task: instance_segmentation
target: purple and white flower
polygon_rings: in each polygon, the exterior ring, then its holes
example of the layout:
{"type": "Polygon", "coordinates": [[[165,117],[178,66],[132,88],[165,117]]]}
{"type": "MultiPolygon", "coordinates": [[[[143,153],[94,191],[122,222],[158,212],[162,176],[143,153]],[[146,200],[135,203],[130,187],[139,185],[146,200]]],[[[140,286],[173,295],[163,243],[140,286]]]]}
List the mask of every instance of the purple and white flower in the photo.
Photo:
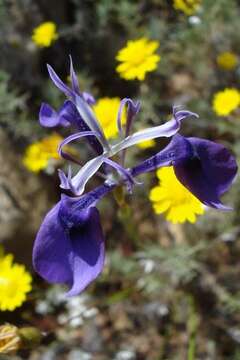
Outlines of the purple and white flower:
{"type": "Polygon", "coordinates": [[[76,295],[85,289],[101,272],[104,266],[105,244],[99,213],[96,207],[99,200],[110,192],[117,186],[127,186],[127,190],[131,191],[137,182],[136,177],[164,166],[173,166],[176,175],[180,182],[204,204],[217,209],[226,210],[231,209],[222,204],[220,198],[230,187],[237,172],[236,160],[224,146],[207,140],[191,137],[187,138],[177,134],[180,128],[182,120],[190,116],[198,116],[194,113],[174,108],[172,119],[161,125],[142,130],[131,134],[133,120],[140,108],[140,103],[127,98],[122,100],[117,118],[120,140],[112,144],[108,142],[100,125],[91,108],[94,100],[91,95],[80,91],[76,75],[70,57],[71,88],[65,85],[49,65],[48,68],[50,76],[54,83],[68,98],[59,111],[53,110],[49,104],[43,104],[40,110],[40,124],[47,127],[62,126],[72,126],[78,131],[65,139],[59,146],[59,153],[65,160],[81,163],[64,151],[64,146],[85,136],[95,153],[94,157],[83,165],[73,177],[70,165],[67,176],[63,171],[59,169],[60,186],[63,190],[67,190],[71,195],[62,194],[61,199],[45,217],[37,235],[33,251],[33,262],[35,270],[48,282],[67,284],[70,289],[67,295],[76,295]],[[143,141],[159,138],[160,137],[172,138],[168,145],[158,153],[129,169],[124,168],[124,155],[120,164],[110,158],[120,153],[125,155],[127,149],[143,141]],[[91,191],[84,193],[86,185],[90,178],[96,174],[102,166],[104,183],[91,191]],[[123,107],[127,105],[127,119],[125,133],[120,120],[123,107]]]}

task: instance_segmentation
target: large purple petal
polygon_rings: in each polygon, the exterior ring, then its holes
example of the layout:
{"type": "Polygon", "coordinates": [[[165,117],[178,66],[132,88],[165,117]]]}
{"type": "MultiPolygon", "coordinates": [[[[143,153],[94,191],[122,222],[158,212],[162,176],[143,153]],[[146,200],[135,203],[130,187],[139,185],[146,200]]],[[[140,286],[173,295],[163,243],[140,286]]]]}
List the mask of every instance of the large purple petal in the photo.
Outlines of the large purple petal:
{"type": "Polygon", "coordinates": [[[72,248],[70,240],[65,231],[59,219],[58,215],[61,202],[58,202],[49,212],[46,216],[39,230],[34,244],[33,253],[33,263],[35,271],[46,280],[51,283],[71,283],[72,279],[72,272],[69,263],[69,255],[71,254],[72,248]]]}
{"type": "Polygon", "coordinates": [[[225,192],[226,192],[232,183],[237,171],[237,165],[235,159],[225,147],[210,141],[196,138],[188,138],[188,140],[191,144],[194,150],[195,156],[182,164],[175,165],[174,168],[175,173],[180,182],[194,194],[200,201],[208,206],[224,210],[229,210],[230,208],[222,204],[219,197],[225,192]]]}
{"type": "Polygon", "coordinates": [[[66,294],[69,296],[77,295],[87,287],[101,272],[104,266],[105,250],[104,237],[100,221],[99,211],[95,208],[89,208],[89,216],[86,222],[81,226],[72,228],[69,233],[69,236],[71,240],[72,248],[72,252],[70,260],[73,278],[70,291],[66,294]]]}
{"type": "Polygon", "coordinates": [[[227,191],[230,187],[236,175],[237,171],[237,164],[235,159],[233,155],[223,145],[207,140],[193,137],[188,139],[192,145],[197,154],[198,158],[200,158],[204,172],[214,184],[217,189],[217,192],[221,195],[227,191]]]}
{"type": "Polygon", "coordinates": [[[104,238],[100,221],[99,211],[90,205],[107,190],[100,187],[98,191],[94,191],[79,198],[73,198],[63,195],[59,212],[59,218],[65,229],[66,234],[70,240],[72,249],[69,257],[71,272],[72,270],[72,281],[68,284],[71,288],[67,295],[70,296],[78,294],[92,281],[97,277],[102,270],[104,263],[105,251],[104,238]]]}
{"type": "Polygon", "coordinates": [[[104,239],[98,211],[95,207],[86,208],[87,198],[85,202],[85,206],[81,207],[82,202],[78,207],[79,199],[70,198],[63,196],[62,200],[48,213],[43,222],[38,233],[34,246],[33,255],[33,262],[36,272],[47,281],[51,283],[62,283],[66,284],[70,287],[69,296],[78,294],[92,281],[97,277],[102,270],[104,263],[105,248],[104,243],[104,239]]]}

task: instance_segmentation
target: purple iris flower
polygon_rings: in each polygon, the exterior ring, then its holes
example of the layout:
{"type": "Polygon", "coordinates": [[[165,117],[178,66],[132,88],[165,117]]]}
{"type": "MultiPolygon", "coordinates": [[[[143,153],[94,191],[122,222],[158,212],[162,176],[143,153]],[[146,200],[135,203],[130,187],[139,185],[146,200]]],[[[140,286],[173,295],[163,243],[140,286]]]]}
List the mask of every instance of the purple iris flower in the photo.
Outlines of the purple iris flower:
{"type": "Polygon", "coordinates": [[[85,136],[98,155],[85,163],[74,176],[70,166],[67,177],[63,171],[59,169],[60,187],[64,190],[68,191],[71,195],[62,194],[61,199],[46,216],[38,232],[33,251],[33,264],[36,272],[48,282],[65,284],[69,286],[68,296],[79,294],[100,274],[104,266],[105,244],[99,213],[96,207],[99,200],[118,186],[126,186],[129,193],[138,182],[134,179],[142,174],[152,171],[164,166],[173,166],[176,175],[180,182],[204,204],[217,209],[226,210],[231,209],[222,204],[220,198],[230,187],[237,172],[236,160],[224,146],[207,140],[191,137],[187,138],[178,134],[182,121],[188,117],[197,115],[188,111],[173,109],[173,116],[169,121],[161,125],[146,129],[130,134],[133,121],[140,108],[140,103],[127,98],[122,100],[117,118],[120,140],[112,144],[108,142],[100,125],[91,108],[93,100],[90,94],[80,92],[78,82],[71,61],[70,65],[71,83],[71,88],[64,84],[49,65],[49,75],[54,83],[68,98],[58,112],[54,111],[48,104],[43,104],[40,111],[40,123],[44,126],[51,127],[60,125],[65,126],[73,125],[78,131],[65,139],[59,146],[59,153],[64,159],[81,164],[64,151],[64,146],[85,136]],[[128,148],[146,140],[154,139],[160,137],[168,137],[172,139],[164,149],[130,169],[126,169],[123,165],[126,152],[128,148]],[[103,174],[104,180],[103,184],[84,194],[86,184],[90,178],[96,174],[102,166],[108,166],[107,171],[103,174]],[[127,120],[124,134],[121,122],[121,114],[124,106],[127,106],[127,120]],[[119,153],[122,155],[120,164],[111,159],[119,153]]]}
{"type": "MultiPolygon", "coordinates": [[[[70,288],[68,296],[79,294],[101,273],[104,263],[105,252],[104,237],[96,204],[104,196],[115,188],[119,183],[106,181],[103,185],[79,197],[70,197],[63,194],[60,201],[46,216],[39,230],[35,243],[33,253],[33,262],[35,270],[50,283],[58,283],[67,284],[70,288]]],[[[221,204],[219,198],[230,186],[236,174],[237,166],[234,158],[224,146],[209,141],[196,138],[186,138],[176,134],[169,144],[160,152],[127,171],[134,177],[156,169],[163,166],[173,166],[178,179],[201,201],[209,206],[221,209],[229,209],[221,204]]]]}

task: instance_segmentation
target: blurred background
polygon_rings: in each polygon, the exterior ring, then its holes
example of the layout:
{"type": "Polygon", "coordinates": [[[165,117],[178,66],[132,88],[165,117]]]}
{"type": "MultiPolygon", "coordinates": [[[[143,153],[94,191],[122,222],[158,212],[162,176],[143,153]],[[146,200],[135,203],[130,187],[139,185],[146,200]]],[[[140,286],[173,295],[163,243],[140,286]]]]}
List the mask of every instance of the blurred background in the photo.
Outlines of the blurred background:
{"type": "MultiPolygon", "coordinates": [[[[239,91],[240,69],[240,3],[236,0],[120,0],[116,1],[106,0],[0,0],[0,236],[2,264],[8,253],[13,255],[12,265],[21,263],[25,274],[33,279],[23,298],[11,308],[0,303],[0,325],[12,323],[14,337],[19,329],[30,327],[41,332],[41,340],[30,337],[27,345],[10,345],[0,335],[0,346],[12,350],[11,359],[128,360],[186,360],[240,359],[240,267],[239,218],[240,200],[239,179],[237,178],[230,192],[224,196],[223,202],[234,207],[234,211],[226,213],[210,209],[203,209],[191,219],[170,217],[168,212],[158,212],[151,195],[153,187],[161,186],[161,177],[153,173],[141,177],[144,185],[135,188],[133,196],[127,196],[123,202],[111,195],[101,201],[99,205],[107,246],[107,258],[103,274],[80,296],[66,300],[64,296],[65,288],[48,284],[32,272],[31,255],[34,238],[45,214],[58,201],[60,194],[57,168],[67,169],[66,164],[61,161],[56,152],[59,141],[70,133],[68,129],[44,129],[39,125],[38,116],[41,103],[46,102],[56,109],[61,107],[64,97],[49,79],[46,64],[51,64],[64,82],[69,83],[69,54],[71,54],[82,90],[90,92],[97,99],[95,111],[109,119],[108,126],[115,120],[120,99],[126,97],[141,101],[141,110],[134,123],[134,130],[163,123],[171,117],[173,105],[180,105],[199,114],[199,118],[187,119],[181,129],[181,135],[202,137],[222,143],[240,158],[240,96],[239,91]],[[141,78],[127,75],[120,68],[120,51],[129,46],[140,39],[145,39],[139,50],[144,54],[143,63],[151,56],[154,64],[141,78]],[[152,52],[145,49],[148,42],[153,45],[152,52]]],[[[129,150],[127,156],[128,166],[132,166],[161,149],[167,141],[158,140],[129,150]]],[[[91,153],[82,140],[75,148],[83,159],[88,159],[91,153]]],[[[5,275],[0,269],[0,297],[4,297],[1,282],[5,275]]],[[[96,178],[89,185],[89,190],[102,182],[96,178]]]]}

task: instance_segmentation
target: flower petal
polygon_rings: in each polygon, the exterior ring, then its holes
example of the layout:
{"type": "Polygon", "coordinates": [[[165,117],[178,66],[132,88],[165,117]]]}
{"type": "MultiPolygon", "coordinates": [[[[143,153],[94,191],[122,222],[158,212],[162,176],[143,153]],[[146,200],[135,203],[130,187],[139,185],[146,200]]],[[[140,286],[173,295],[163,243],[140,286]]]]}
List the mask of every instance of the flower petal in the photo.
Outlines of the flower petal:
{"type": "Polygon", "coordinates": [[[57,88],[65,94],[66,96],[74,99],[75,97],[75,95],[74,91],[69,88],[71,87],[69,87],[63,83],[63,82],[58,76],[51,66],[48,63],[47,65],[47,70],[48,68],[49,75],[51,79],[57,88]]]}
{"type": "Polygon", "coordinates": [[[105,158],[104,161],[105,163],[115,169],[117,172],[123,179],[126,182],[128,191],[131,193],[134,184],[139,184],[133,177],[131,173],[123,167],[111,159],[105,158]]]}
{"type": "Polygon", "coordinates": [[[54,127],[59,125],[60,123],[58,113],[49,105],[45,103],[42,103],[39,114],[39,121],[42,127],[54,127]]]}
{"type": "Polygon", "coordinates": [[[222,145],[208,140],[197,138],[192,137],[187,139],[192,145],[197,154],[201,161],[203,169],[205,173],[214,184],[217,189],[217,192],[221,195],[227,191],[230,187],[236,175],[237,171],[237,164],[235,159],[233,155],[222,145]]]}
{"type": "Polygon", "coordinates": [[[140,103],[138,100],[135,104],[130,98],[125,98],[121,100],[119,109],[117,117],[117,125],[119,133],[121,136],[123,134],[121,121],[122,115],[123,110],[126,105],[128,106],[127,108],[127,112],[126,131],[126,136],[128,136],[129,135],[132,123],[132,121],[135,115],[139,112],[140,108],[140,103]]]}
{"type": "Polygon", "coordinates": [[[85,101],[90,105],[92,105],[96,103],[96,100],[95,99],[90,93],[86,92],[82,92],[82,96],[85,101]]]}
{"type": "Polygon", "coordinates": [[[150,128],[145,129],[135,133],[133,135],[129,136],[119,143],[112,147],[112,151],[114,154],[124,149],[144,141],[154,139],[160,137],[171,137],[179,131],[181,125],[181,121],[188,116],[197,115],[187,111],[180,111],[181,114],[179,116],[179,112],[175,112],[173,118],[169,121],[162,125],[150,128]]]}
{"type": "Polygon", "coordinates": [[[67,295],[75,295],[79,293],[92,281],[97,277],[102,270],[104,263],[104,239],[98,211],[95,207],[81,210],[74,214],[74,219],[72,218],[67,222],[62,217],[60,209],[70,205],[69,213],[71,213],[71,205],[76,206],[77,200],[68,198],[66,202],[61,200],[46,216],[39,231],[34,245],[33,256],[33,262],[36,272],[47,281],[51,283],[64,283],[70,286],[71,288],[67,295]]]}
{"type": "Polygon", "coordinates": [[[60,205],[59,201],[49,212],[46,216],[39,230],[34,244],[33,253],[33,265],[36,272],[44,279],[51,283],[71,283],[72,279],[72,273],[69,264],[69,254],[71,254],[72,249],[70,240],[67,236],[61,223],[58,216],[60,205]]]}
{"type": "Polygon", "coordinates": [[[224,210],[230,210],[231,208],[223,205],[220,200],[220,196],[225,192],[226,192],[232,183],[237,171],[237,165],[235,159],[225,147],[210,141],[196,138],[187,138],[193,147],[196,156],[185,163],[174,166],[175,173],[180,182],[200,200],[204,204],[211,207],[224,210]]]}
{"type": "MultiPolygon", "coordinates": [[[[64,170],[58,169],[58,174],[60,181],[60,188],[65,189],[70,189],[70,185],[69,182],[71,178],[70,176],[66,177],[65,173],[62,171],[64,170]]],[[[71,170],[68,170],[70,174],[71,176],[71,170]]]]}
{"type": "Polygon", "coordinates": [[[97,120],[90,106],[79,96],[77,96],[76,99],[76,107],[80,115],[84,121],[92,131],[97,132],[99,135],[99,139],[101,139],[101,143],[104,149],[109,150],[109,146],[102,129],[97,120]]]}
{"type": "MultiPolygon", "coordinates": [[[[61,123],[66,122],[70,123],[81,132],[87,131],[91,131],[89,127],[84,121],[77,110],[77,109],[75,105],[72,101],[68,100],[66,100],[63,106],[59,112],[59,116],[61,120],[61,123]]],[[[89,136],[87,139],[88,142],[95,151],[97,154],[101,154],[103,150],[102,146],[98,140],[97,141],[96,136],[89,136]]]]}
{"type": "Polygon", "coordinates": [[[79,95],[80,95],[80,91],[78,79],[73,67],[73,64],[71,55],[69,56],[70,58],[70,73],[72,88],[75,93],[79,95]]]}
{"type": "Polygon", "coordinates": [[[69,296],[77,295],[87,287],[101,272],[104,266],[105,250],[104,237],[100,221],[99,211],[95,208],[90,208],[88,218],[84,224],[78,227],[74,227],[70,230],[69,235],[72,246],[72,252],[70,262],[73,275],[72,287],[67,294],[69,296]]]}
{"type": "Polygon", "coordinates": [[[74,189],[74,194],[78,196],[80,196],[84,191],[86,184],[91,177],[95,174],[103,163],[104,161],[104,155],[100,155],[88,161],[78,172],[72,179],[71,181],[72,185],[72,189],[74,189]]]}
{"type": "Polygon", "coordinates": [[[60,107],[59,113],[59,117],[61,121],[61,123],[67,123],[77,127],[77,128],[82,125],[83,121],[79,115],[72,101],[68,100],[66,100],[61,108],[60,107]]]}
{"type": "Polygon", "coordinates": [[[183,163],[194,156],[193,149],[189,141],[184,137],[178,134],[172,138],[172,139],[168,145],[162,150],[155,155],[147,159],[131,169],[131,174],[134,176],[144,173],[152,171],[164,166],[170,166],[183,163]]]}
{"type": "Polygon", "coordinates": [[[67,160],[72,160],[73,162],[80,163],[75,161],[75,158],[72,157],[71,154],[66,153],[63,151],[63,147],[73,141],[80,138],[84,137],[95,136],[96,136],[97,138],[98,134],[93,132],[94,131],[81,131],[83,132],[76,133],[65,138],[60,144],[58,148],[58,152],[61,157],[67,160]]]}

